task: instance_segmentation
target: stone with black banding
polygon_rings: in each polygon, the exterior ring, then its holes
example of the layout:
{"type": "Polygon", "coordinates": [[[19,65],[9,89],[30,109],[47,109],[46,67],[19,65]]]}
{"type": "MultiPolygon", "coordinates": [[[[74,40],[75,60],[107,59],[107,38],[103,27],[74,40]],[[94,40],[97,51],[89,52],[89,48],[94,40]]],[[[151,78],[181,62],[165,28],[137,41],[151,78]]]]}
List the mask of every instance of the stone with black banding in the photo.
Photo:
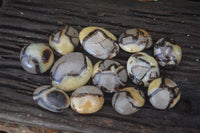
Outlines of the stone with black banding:
{"type": "Polygon", "coordinates": [[[117,41],[117,39],[113,34],[106,30],[102,28],[98,27],[94,27],[90,26],[92,27],[87,27],[83,29],[82,30],[79,34],[79,38],[82,45],[85,51],[86,51],[90,54],[97,58],[102,59],[110,59],[116,56],[119,51],[119,47],[116,41],[117,41]]]}
{"type": "Polygon", "coordinates": [[[61,55],[65,55],[65,54],[73,52],[76,47],[78,46],[79,42],[78,31],[72,27],[70,26],[65,26],[62,30],[56,33],[51,35],[49,39],[49,43],[52,48],[58,53],[61,55]]]}
{"type": "Polygon", "coordinates": [[[118,40],[119,45],[124,51],[132,53],[141,51],[145,49],[150,48],[152,44],[152,38],[150,34],[146,31],[143,29],[139,29],[136,28],[132,29],[128,29],[124,31],[125,32],[121,34],[118,40]]]}
{"type": "Polygon", "coordinates": [[[63,56],[56,61],[51,70],[51,75],[52,85],[56,87],[65,91],[71,91],[86,84],[90,78],[92,74],[93,68],[92,64],[89,58],[81,53],[79,52],[72,52],[74,53],[70,53],[63,56]]]}
{"type": "Polygon", "coordinates": [[[160,66],[167,68],[171,68],[178,65],[180,63],[182,56],[182,52],[181,47],[177,44],[175,40],[167,38],[163,38],[159,39],[156,43],[154,47],[154,55],[160,66]]]}
{"type": "Polygon", "coordinates": [[[100,110],[102,107],[104,103],[104,97],[102,91],[98,88],[94,86],[88,85],[76,89],[72,94],[70,98],[71,106],[71,107],[75,112],[83,114],[89,114],[94,113],[100,110]]]}
{"type": "Polygon", "coordinates": [[[116,92],[113,96],[112,101],[112,105],[115,110],[116,111],[120,114],[125,115],[130,115],[136,112],[143,107],[143,106],[145,102],[145,100],[144,95],[142,91],[138,89],[136,89],[133,87],[128,87],[124,88],[118,92],[116,92]]]}
{"type": "Polygon", "coordinates": [[[46,72],[51,66],[53,64],[54,60],[54,56],[53,52],[46,44],[42,43],[31,43],[23,48],[20,53],[20,59],[22,67],[28,72],[30,73],[37,74],[46,72]]]}
{"type": "Polygon", "coordinates": [[[167,78],[159,78],[152,81],[148,88],[148,92],[149,100],[154,107],[158,109],[169,109],[175,106],[178,101],[179,101],[181,94],[179,89],[176,83],[173,81],[167,78]]]}
{"type": "Polygon", "coordinates": [[[33,96],[33,100],[37,102],[37,104],[41,106],[43,108],[53,112],[61,112],[67,108],[69,107],[70,103],[68,95],[63,91],[55,87],[53,87],[49,85],[44,85],[42,86],[41,86],[34,91],[33,96]]]}
{"type": "Polygon", "coordinates": [[[125,86],[125,84],[127,81],[127,73],[125,67],[123,66],[118,62],[111,60],[103,60],[105,61],[100,61],[96,63],[94,67],[93,74],[92,78],[93,84],[100,88],[104,91],[110,93],[112,93],[118,91],[121,86],[125,86]]]}
{"type": "Polygon", "coordinates": [[[150,82],[159,77],[160,74],[159,71],[158,65],[155,59],[147,54],[143,52],[138,52],[129,57],[129,58],[127,62],[127,71],[129,76],[133,83],[137,85],[141,85],[146,87],[148,86],[150,82]]]}

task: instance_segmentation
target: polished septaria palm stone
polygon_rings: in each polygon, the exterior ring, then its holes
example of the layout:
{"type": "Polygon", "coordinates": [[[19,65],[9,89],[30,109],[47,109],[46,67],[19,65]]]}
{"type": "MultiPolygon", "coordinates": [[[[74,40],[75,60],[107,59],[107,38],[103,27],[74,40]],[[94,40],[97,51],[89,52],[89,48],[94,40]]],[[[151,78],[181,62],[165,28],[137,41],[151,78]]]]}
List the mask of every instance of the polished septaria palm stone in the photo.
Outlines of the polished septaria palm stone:
{"type": "Polygon", "coordinates": [[[43,108],[53,112],[61,112],[65,110],[65,109],[69,107],[70,103],[68,95],[63,91],[55,87],[53,87],[49,85],[44,85],[39,87],[34,91],[33,96],[33,100],[37,102],[37,104],[41,106],[43,108]]]}
{"type": "Polygon", "coordinates": [[[171,68],[178,65],[180,62],[182,57],[182,53],[181,48],[176,42],[175,40],[167,38],[162,38],[157,41],[155,46],[154,47],[154,55],[160,66],[167,68],[171,68]]]}
{"type": "Polygon", "coordinates": [[[124,31],[125,32],[121,34],[118,41],[121,48],[127,52],[133,53],[135,52],[139,52],[143,50],[151,47],[152,43],[152,38],[150,34],[146,31],[142,29],[138,29],[136,28],[134,29],[128,29],[124,31]]]}
{"type": "Polygon", "coordinates": [[[151,84],[149,85],[148,89],[148,93],[149,99],[151,103],[155,108],[160,109],[169,109],[175,106],[178,101],[179,101],[181,94],[179,89],[176,83],[173,81],[167,78],[159,78],[154,80],[153,80],[151,84]]]}
{"type": "Polygon", "coordinates": [[[126,87],[119,91],[114,94],[112,100],[112,105],[115,110],[116,111],[121,114],[124,115],[128,115],[132,114],[136,112],[142,108],[145,102],[145,100],[144,95],[142,91],[138,89],[136,89],[133,87],[126,87]]]}
{"type": "Polygon", "coordinates": [[[93,84],[100,88],[105,92],[112,93],[117,91],[121,88],[119,87],[125,86],[125,84],[127,81],[127,73],[125,67],[120,64],[119,62],[111,60],[103,60],[105,61],[100,61],[96,63],[93,70],[93,74],[92,78],[93,84]]]}
{"type": "Polygon", "coordinates": [[[127,69],[128,75],[134,84],[139,85],[145,86],[146,87],[148,86],[150,82],[159,77],[160,73],[159,72],[158,64],[154,58],[143,52],[138,52],[129,57],[127,64],[127,69]]]}
{"type": "Polygon", "coordinates": [[[31,43],[23,48],[20,53],[20,59],[22,67],[28,72],[34,74],[44,73],[45,72],[50,68],[54,61],[54,56],[53,52],[46,44],[42,43],[31,43]]]}
{"type": "Polygon", "coordinates": [[[79,43],[78,32],[77,30],[70,26],[65,26],[62,30],[57,32],[57,33],[51,35],[49,39],[49,44],[55,51],[61,55],[65,55],[65,54],[73,52],[76,47],[77,47],[79,43]]]}
{"type": "Polygon", "coordinates": [[[104,97],[102,91],[98,88],[94,86],[88,85],[76,89],[72,94],[70,98],[71,103],[71,107],[75,112],[83,114],[89,114],[94,113],[100,110],[102,107],[104,103],[104,97]]]}
{"type": "Polygon", "coordinates": [[[92,64],[89,58],[81,53],[79,52],[74,52],[72,53],[66,54],[56,61],[51,70],[51,73],[52,85],[56,87],[65,91],[71,91],[86,84],[90,78],[92,74],[93,68],[92,64]]]}
{"type": "Polygon", "coordinates": [[[85,51],[86,51],[90,54],[97,58],[102,59],[110,59],[116,56],[119,51],[119,47],[116,41],[117,41],[117,39],[113,34],[106,30],[102,28],[98,27],[87,27],[83,29],[82,30],[79,35],[79,38],[82,45],[85,51]]]}

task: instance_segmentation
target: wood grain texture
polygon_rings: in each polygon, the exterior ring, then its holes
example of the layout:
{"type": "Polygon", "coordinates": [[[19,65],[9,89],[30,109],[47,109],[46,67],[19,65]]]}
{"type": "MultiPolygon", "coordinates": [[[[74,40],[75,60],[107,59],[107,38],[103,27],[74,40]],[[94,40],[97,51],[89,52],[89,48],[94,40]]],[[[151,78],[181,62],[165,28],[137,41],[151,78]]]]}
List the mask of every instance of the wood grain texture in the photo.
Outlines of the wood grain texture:
{"type": "Polygon", "coordinates": [[[61,131],[57,131],[48,129],[40,128],[28,126],[23,125],[19,124],[4,122],[0,122],[0,133],[61,133],[61,131]]]}
{"type": "MultiPolygon", "coordinates": [[[[35,126],[49,128],[62,131],[81,132],[124,132],[153,133],[160,132],[195,133],[200,132],[200,90],[199,86],[200,78],[200,22],[200,2],[192,0],[175,0],[171,1],[165,0],[160,0],[157,2],[141,2],[129,0],[105,0],[101,1],[83,0],[85,1],[77,0],[47,0],[33,0],[4,0],[0,12],[0,106],[0,120],[9,121],[35,126]],[[154,109],[150,104],[147,99],[144,107],[138,112],[130,116],[123,116],[116,113],[112,108],[111,104],[112,94],[105,94],[105,106],[98,112],[91,115],[81,115],[74,112],[69,108],[64,113],[52,113],[40,108],[32,99],[32,93],[40,85],[50,84],[49,71],[44,74],[34,75],[25,72],[21,66],[19,60],[19,53],[22,47],[32,42],[41,42],[48,43],[48,39],[51,33],[66,25],[70,25],[79,30],[87,26],[97,26],[104,27],[113,33],[118,37],[124,29],[137,27],[145,29],[152,34],[154,42],[160,38],[167,36],[173,38],[179,43],[182,48],[183,56],[182,60],[179,66],[171,70],[167,70],[161,69],[161,75],[172,79],[179,85],[182,95],[180,102],[172,109],[168,111],[162,111],[154,109]]],[[[120,62],[125,65],[128,58],[131,54],[125,52],[121,50],[115,60],[120,62]]],[[[99,60],[89,55],[80,46],[75,51],[80,51],[88,55],[95,64],[99,60]]],[[[152,55],[152,47],[146,52],[152,55]]],[[[143,89],[146,95],[146,88],[143,89]]],[[[129,81],[128,85],[132,85],[129,81]]]]}

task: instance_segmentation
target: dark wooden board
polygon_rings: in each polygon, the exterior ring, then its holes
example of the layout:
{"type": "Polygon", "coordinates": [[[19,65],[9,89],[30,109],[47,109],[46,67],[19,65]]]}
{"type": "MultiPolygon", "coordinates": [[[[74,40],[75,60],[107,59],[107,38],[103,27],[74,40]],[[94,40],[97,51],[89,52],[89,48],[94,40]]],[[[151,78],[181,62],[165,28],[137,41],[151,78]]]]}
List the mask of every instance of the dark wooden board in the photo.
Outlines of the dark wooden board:
{"type": "MultiPolygon", "coordinates": [[[[135,132],[139,133],[174,132],[196,133],[200,131],[200,86],[199,88],[200,77],[200,2],[193,0],[160,0],[157,2],[140,2],[132,0],[105,0],[101,1],[83,0],[55,0],[3,0],[3,4],[0,10],[0,119],[4,121],[8,121],[58,130],[64,131],[79,132],[135,132]],[[52,113],[40,108],[32,99],[32,93],[38,86],[51,83],[49,77],[49,71],[44,74],[36,75],[29,74],[22,69],[19,60],[19,53],[22,47],[32,42],[41,42],[48,43],[48,38],[52,32],[64,26],[65,25],[71,25],[80,31],[84,27],[93,25],[103,27],[109,30],[118,37],[124,29],[137,27],[146,29],[152,34],[154,42],[160,38],[168,36],[175,39],[181,45],[183,53],[183,57],[180,65],[174,69],[170,70],[161,69],[161,75],[166,76],[176,81],[182,92],[182,96],[180,102],[172,109],[168,111],[155,110],[147,100],[144,107],[138,112],[129,116],[123,116],[118,114],[112,109],[111,102],[112,94],[105,94],[105,106],[98,112],[91,115],[81,115],[74,112],[69,108],[64,113],[52,113]]],[[[131,54],[121,51],[115,59],[125,65],[128,58],[131,54]]],[[[92,60],[94,64],[99,60],[89,55],[82,50],[81,46],[75,51],[81,51],[88,55],[92,60]]],[[[152,47],[145,52],[152,54],[152,47]]]]}
{"type": "Polygon", "coordinates": [[[36,127],[26,126],[24,125],[12,123],[6,122],[1,122],[0,120],[0,133],[60,133],[59,131],[48,129],[43,128],[39,127],[40,128],[36,127]]]}

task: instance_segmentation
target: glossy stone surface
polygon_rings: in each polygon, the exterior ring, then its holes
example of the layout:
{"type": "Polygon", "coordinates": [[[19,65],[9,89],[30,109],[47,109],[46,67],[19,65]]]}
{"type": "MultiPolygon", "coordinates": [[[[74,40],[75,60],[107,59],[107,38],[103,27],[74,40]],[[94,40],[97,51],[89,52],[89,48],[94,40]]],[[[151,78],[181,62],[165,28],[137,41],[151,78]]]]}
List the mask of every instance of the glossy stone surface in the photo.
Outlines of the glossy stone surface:
{"type": "Polygon", "coordinates": [[[49,39],[49,44],[55,51],[61,55],[65,55],[65,54],[73,52],[76,47],[77,47],[79,43],[78,32],[77,30],[70,26],[65,26],[62,30],[57,32],[57,33],[52,34],[49,39]]]}
{"type": "Polygon", "coordinates": [[[159,70],[158,65],[155,59],[147,54],[143,52],[138,52],[129,57],[129,58],[127,62],[127,69],[128,75],[132,82],[137,85],[141,85],[146,87],[148,86],[150,82],[159,77],[160,73],[159,70]]]}
{"type": "Polygon", "coordinates": [[[173,81],[167,78],[158,78],[151,82],[151,83],[148,88],[148,93],[149,99],[151,103],[155,108],[160,109],[169,109],[175,106],[178,101],[179,101],[181,94],[179,89],[176,83],[173,81]]]}
{"type": "Polygon", "coordinates": [[[61,112],[67,108],[69,107],[70,103],[68,95],[63,91],[55,87],[53,87],[49,85],[44,85],[42,86],[41,86],[34,91],[33,96],[33,100],[37,102],[37,104],[41,106],[43,108],[53,112],[61,112]]]}
{"type": "Polygon", "coordinates": [[[118,62],[111,60],[103,60],[105,61],[100,61],[96,63],[94,67],[93,74],[92,78],[93,84],[100,88],[104,91],[110,93],[118,91],[120,87],[125,86],[125,84],[127,81],[127,73],[125,67],[123,66],[118,62]]]}
{"type": "Polygon", "coordinates": [[[76,89],[72,94],[70,98],[71,103],[71,107],[75,112],[83,114],[89,114],[94,113],[101,109],[104,103],[104,97],[102,91],[98,88],[94,86],[88,85],[76,89]]]}
{"type": "Polygon", "coordinates": [[[141,51],[145,49],[150,48],[152,44],[152,38],[150,34],[146,31],[144,29],[140,29],[134,28],[136,29],[128,29],[124,31],[125,32],[121,34],[118,40],[120,46],[124,51],[132,53],[141,51]]]}
{"type": "Polygon", "coordinates": [[[154,55],[160,66],[167,68],[171,68],[178,65],[180,63],[182,56],[182,52],[181,48],[175,41],[175,40],[167,38],[163,38],[159,39],[156,43],[154,47],[154,55]]]}
{"type": "Polygon", "coordinates": [[[65,91],[71,91],[86,84],[90,78],[92,74],[93,68],[92,64],[89,58],[81,53],[79,52],[72,52],[74,53],[70,53],[63,56],[56,61],[51,70],[51,73],[52,85],[56,87],[65,91]]]}
{"type": "Polygon", "coordinates": [[[110,59],[116,56],[119,51],[119,47],[116,41],[117,41],[117,39],[113,34],[106,30],[102,28],[98,27],[94,27],[90,26],[92,27],[87,27],[83,29],[82,30],[79,35],[79,38],[82,45],[85,51],[86,51],[90,54],[97,58],[102,59],[110,59]]]}
{"type": "Polygon", "coordinates": [[[145,100],[143,92],[138,89],[136,89],[133,87],[127,87],[123,89],[118,92],[116,92],[113,96],[112,101],[112,105],[115,110],[116,111],[120,114],[125,115],[130,115],[136,112],[141,108],[142,108],[145,102],[145,100]]]}
{"type": "Polygon", "coordinates": [[[50,68],[54,61],[54,56],[53,52],[46,44],[42,43],[32,43],[28,45],[24,47],[23,47],[20,53],[20,59],[22,67],[28,72],[34,74],[44,73],[45,72],[50,68]]]}

